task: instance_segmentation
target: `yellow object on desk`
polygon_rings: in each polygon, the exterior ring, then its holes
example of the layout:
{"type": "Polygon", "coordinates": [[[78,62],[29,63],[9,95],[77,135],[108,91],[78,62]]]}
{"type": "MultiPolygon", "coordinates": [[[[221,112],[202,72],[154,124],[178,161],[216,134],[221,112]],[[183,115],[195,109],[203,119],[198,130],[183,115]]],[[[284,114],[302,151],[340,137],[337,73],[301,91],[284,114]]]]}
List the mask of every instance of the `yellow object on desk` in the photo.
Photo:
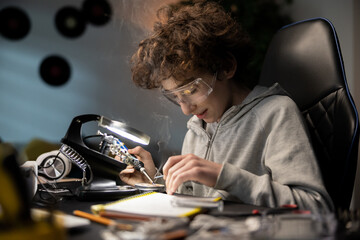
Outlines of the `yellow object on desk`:
{"type": "Polygon", "coordinates": [[[33,219],[30,213],[30,202],[29,197],[27,194],[29,190],[24,179],[18,164],[18,156],[14,147],[10,144],[0,143],[0,184],[2,191],[0,195],[0,239],[15,240],[19,239],[23,240],[42,239],[47,239],[62,240],[66,239],[66,233],[64,227],[60,224],[53,222],[51,218],[41,219],[42,220],[33,219]]]}
{"type": "Polygon", "coordinates": [[[32,208],[31,211],[31,215],[34,220],[38,220],[38,221],[50,218],[51,217],[54,222],[60,225],[64,226],[64,228],[68,229],[81,227],[86,226],[90,224],[90,220],[63,213],[64,212],[58,211],[49,211],[44,209],[40,209],[32,208]]]}
{"type": "MultiPolygon", "coordinates": [[[[189,217],[201,212],[201,201],[198,206],[179,206],[174,204],[174,200],[181,197],[174,195],[170,195],[163,193],[151,192],[147,193],[140,194],[113,202],[106,204],[93,205],[91,208],[92,212],[98,214],[102,212],[117,213],[122,213],[142,216],[157,217],[189,217]]],[[[216,201],[218,198],[206,198],[212,201],[216,201]]]]}

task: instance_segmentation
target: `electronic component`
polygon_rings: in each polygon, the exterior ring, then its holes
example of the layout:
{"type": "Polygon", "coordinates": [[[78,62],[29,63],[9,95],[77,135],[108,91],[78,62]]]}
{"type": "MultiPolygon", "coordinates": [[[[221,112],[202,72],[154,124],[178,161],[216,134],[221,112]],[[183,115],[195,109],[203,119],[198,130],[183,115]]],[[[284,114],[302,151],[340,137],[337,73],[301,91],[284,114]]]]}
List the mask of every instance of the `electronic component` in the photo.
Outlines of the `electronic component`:
{"type": "Polygon", "coordinates": [[[142,162],[128,152],[128,149],[123,142],[122,142],[117,138],[113,136],[105,134],[103,134],[99,131],[98,130],[98,134],[102,134],[104,137],[104,141],[107,141],[109,144],[109,149],[111,153],[117,156],[119,156],[121,162],[125,163],[125,164],[133,166],[134,168],[144,174],[151,183],[154,184],[153,180],[151,178],[146,171],[143,162],[142,162]]]}

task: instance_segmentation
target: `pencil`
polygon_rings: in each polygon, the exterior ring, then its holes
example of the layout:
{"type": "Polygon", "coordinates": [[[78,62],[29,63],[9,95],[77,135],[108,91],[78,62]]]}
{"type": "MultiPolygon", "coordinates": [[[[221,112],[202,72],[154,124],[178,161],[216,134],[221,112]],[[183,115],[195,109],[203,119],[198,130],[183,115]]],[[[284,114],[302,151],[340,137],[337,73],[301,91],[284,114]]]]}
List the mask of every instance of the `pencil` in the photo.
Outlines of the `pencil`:
{"type": "Polygon", "coordinates": [[[186,229],[177,229],[179,230],[175,230],[170,232],[163,233],[160,237],[161,240],[166,240],[181,239],[185,238],[188,234],[188,230],[186,229]]]}
{"type": "Polygon", "coordinates": [[[92,214],[78,210],[74,210],[73,213],[74,215],[85,218],[98,223],[106,225],[115,225],[118,229],[122,230],[126,230],[129,231],[133,230],[133,226],[129,224],[125,224],[117,223],[116,221],[103,217],[92,214]]]}
{"type": "Polygon", "coordinates": [[[109,218],[121,219],[137,221],[150,221],[154,219],[155,218],[145,216],[137,215],[122,213],[112,212],[100,211],[99,215],[102,217],[109,218]]]}

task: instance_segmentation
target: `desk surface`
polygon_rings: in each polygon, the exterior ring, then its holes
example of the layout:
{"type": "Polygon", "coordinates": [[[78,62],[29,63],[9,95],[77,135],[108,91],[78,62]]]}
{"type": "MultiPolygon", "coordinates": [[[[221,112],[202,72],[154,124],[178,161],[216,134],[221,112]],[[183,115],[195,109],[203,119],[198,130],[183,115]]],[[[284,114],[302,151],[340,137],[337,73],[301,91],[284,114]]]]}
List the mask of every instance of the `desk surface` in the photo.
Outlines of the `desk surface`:
{"type": "MultiPolygon", "coordinates": [[[[82,240],[101,239],[101,231],[106,230],[107,226],[99,224],[100,223],[91,222],[91,224],[83,227],[72,229],[68,232],[68,239],[75,240],[82,240]]],[[[58,203],[57,208],[65,213],[72,215],[74,210],[79,210],[91,213],[90,209],[92,205],[97,204],[109,202],[110,201],[80,201],[76,199],[72,198],[65,198],[58,203]]],[[[233,216],[237,213],[246,214],[244,215],[251,214],[253,209],[257,209],[261,210],[265,209],[265,208],[242,204],[229,202],[226,202],[224,208],[223,212],[219,213],[216,209],[209,212],[209,214],[214,215],[220,215],[218,214],[224,215],[233,216]]]]}
{"type": "MultiPolygon", "coordinates": [[[[107,229],[107,226],[99,224],[100,223],[91,222],[91,224],[83,227],[72,229],[68,232],[68,239],[73,240],[82,240],[101,239],[101,232],[107,229]]],[[[256,209],[260,211],[265,210],[266,208],[243,204],[230,202],[225,202],[224,209],[221,213],[216,210],[209,211],[208,214],[214,216],[228,216],[232,217],[242,215],[246,216],[252,212],[252,210],[256,209]]],[[[84,201],[80,201],[76,199],[72,198],[66,198],[58,203],[57,208],[62,211],[68,214],[72,215],[74,210],[79,210],[90,213],[92,211],[90,209],[92,205],[97,204],[102,204],[110,201],[90,201],[92,202],[84,201]]],[[[349,238],[342,235],[332,236],[332,239],[355,239],[353,238],[349,238]]],[[[299,225],[301,226],[296,226],[296,230],[304,230],[303,226],[299,225]]],[[[294,227],[294,225],[288,224],[289,227],[294,227]]],[[[241,217],[238,219],[246,219],[241,217]]],[[[357,233],[357,237],[359,236],[357,233]]]]}
{"type": "MultiPolygon", "coordinates": [[[[101,239],[100,235],[101,231],[105,230],[107,226],[92,222],[89,225],[82,227],[71,229],[68,233],[68,239],[78,240],[82,240],[101,239]]],[[[92,202],[80,201],[79,201],[75,199],[68,199],[66,198],[59,202],[58,209],[68,214],[73,215],[73,211],[76,210],[80,210],[86,212],[91,213],[90,207],[95,204],[106,203],[105,201],[92,202]]]]}

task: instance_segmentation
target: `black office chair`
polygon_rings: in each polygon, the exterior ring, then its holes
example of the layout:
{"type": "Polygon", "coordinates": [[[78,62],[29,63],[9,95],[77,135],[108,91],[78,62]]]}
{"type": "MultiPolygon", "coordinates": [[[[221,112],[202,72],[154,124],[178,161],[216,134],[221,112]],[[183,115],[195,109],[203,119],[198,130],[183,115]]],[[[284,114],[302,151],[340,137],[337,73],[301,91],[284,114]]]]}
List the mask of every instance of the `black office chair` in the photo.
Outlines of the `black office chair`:
{"type": "Polygon", "coordinates": [[[337,209],[349,209],[352,196],[356,172],[359,136],[359,126],[358,114],[347,84],[339,42],[334,27],[326,18],[316,18],[295,23],[284,27],[277,32],[271,42],[264,60],[259,84],[268,86],[277,81],[291,96],[302,112],[307,122],[326,188],[332,199],[337,209]]]}

